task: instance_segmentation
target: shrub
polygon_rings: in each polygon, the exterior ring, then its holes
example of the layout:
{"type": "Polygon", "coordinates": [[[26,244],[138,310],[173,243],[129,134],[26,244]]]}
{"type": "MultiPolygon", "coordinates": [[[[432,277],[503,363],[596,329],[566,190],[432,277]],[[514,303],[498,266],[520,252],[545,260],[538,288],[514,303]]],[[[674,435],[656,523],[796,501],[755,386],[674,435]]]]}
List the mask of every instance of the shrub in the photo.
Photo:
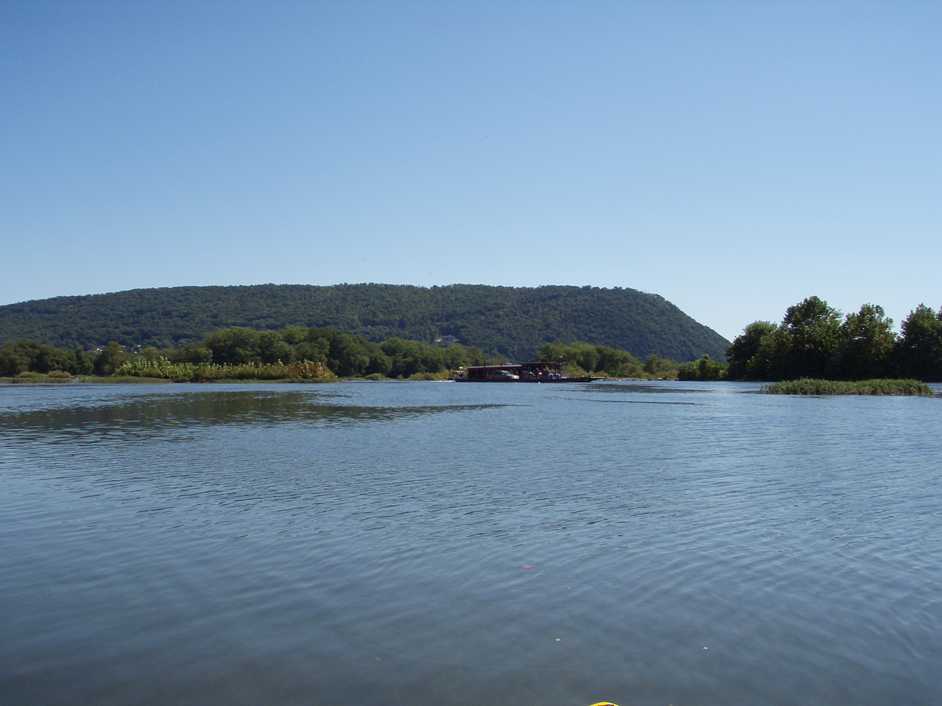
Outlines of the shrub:
{"type": "Polygon", "coordinates": [[[15,375],[14,382],[28,383],[35,382],[41,382],[46,381],[47,377],[46,374],[32,371],[25,371],[15,375]]]}
{"type": "Polygon", "coordinates": [[[450,371],[444,370],[446,371],[430,372],[417,372],[408,377],[409,380],[429,381],[450,379],[452,374],[450,371]]]}

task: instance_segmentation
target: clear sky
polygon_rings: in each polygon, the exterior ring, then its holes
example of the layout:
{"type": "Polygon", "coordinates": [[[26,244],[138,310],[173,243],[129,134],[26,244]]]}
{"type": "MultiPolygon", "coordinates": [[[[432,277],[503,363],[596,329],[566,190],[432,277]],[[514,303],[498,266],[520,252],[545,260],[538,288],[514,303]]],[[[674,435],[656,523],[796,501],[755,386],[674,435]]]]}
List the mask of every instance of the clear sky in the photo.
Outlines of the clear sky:
{"type": "Polygon", "coordinates": [[[729,338],[754,319],[779,320],[787,306],[815,293],[845,312],[872,300],[898,321],[919,302],[942,306],[942,5],[936,2],[698,2],[401,2],[110,2],[6,0],[0,4],[0,302],[145,287],[205,284],[383,282],[427,285],[461,283],[623,286],[659,293],[729,338]]]}

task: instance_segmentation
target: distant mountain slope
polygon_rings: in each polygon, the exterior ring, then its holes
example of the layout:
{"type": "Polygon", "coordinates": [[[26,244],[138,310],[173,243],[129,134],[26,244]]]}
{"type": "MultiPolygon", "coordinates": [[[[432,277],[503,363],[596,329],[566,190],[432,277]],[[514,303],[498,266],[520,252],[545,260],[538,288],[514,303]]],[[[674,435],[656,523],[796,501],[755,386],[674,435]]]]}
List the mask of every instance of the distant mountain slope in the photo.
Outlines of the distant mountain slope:
{"type": "Polygon", "coordinates": [[[282,285],[182,287],[132,290],[108,294],[51,298],[0,306],[0,343],[26,338],[62,346],[94,347],[115,339],[122,344],[168,346],[198,340],[213,330],[234,325],[273,330],[291,324],[337,328],[377,340],[392,336],[429,341],[445,336],[517,359],[531,358],[542,343],[554,340],[582,340],[625,348],[641,358],[653,353],[685,361],[706,354],[723,360],[728,342],[719,334],[695,321],[662,297],[631,289],[560,286],[525,288],[476,285],[454,285],[426,288],[411,286],[375,284],[344,284],[331,286],[282,285]]]}

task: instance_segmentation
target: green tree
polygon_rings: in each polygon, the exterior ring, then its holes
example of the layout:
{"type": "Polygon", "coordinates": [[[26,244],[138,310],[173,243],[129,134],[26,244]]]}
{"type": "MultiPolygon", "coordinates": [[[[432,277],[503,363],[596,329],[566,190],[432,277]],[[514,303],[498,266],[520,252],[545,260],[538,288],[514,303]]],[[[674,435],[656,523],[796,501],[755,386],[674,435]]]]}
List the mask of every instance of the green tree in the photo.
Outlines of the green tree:
{"type": "Polygon", "coordinates": [[[879,305],[864,304],[857,313],[848,314],[840,330],[840,368],[841,376],[849,379],[858,380],[886,377],[890,374],[895,340],[895,335],[892,329],[893,322],[879,305]]]}
{"type": "Polygon", "coordinates": [[[673,370],[677,368],[677,364],[673,360],[654,354],[649,355],[644,364],[644,371],[650,375],[661,377],[671,374],[673,370]]]}
{"type": "Polygon", "coordinates": [[[767,379],[768,372],[758,357],[763,339],[773,333],[778,327],[773,323],[766,321],[757,321],[746,326],[743,333],[735,339],[727,351],[728,375],[729,379],[767,379]]]}
{"type": "Polygon", "coordinates": [[[788,373],[788,367],[792,346],[792,336],[785,327],[776,327],[761,338],[758,351],[749,361],[747,368],[747,379],[777,381],[787,378],[788,373]]]}
{"type": "Polygon", "coordinates": [[[627,351],[608,346],[596,346],[598,358],[595,370],[602,371],[611,376],[638,376],[642,369],[642,364],[636,357],[627,351]]]}
{"type": "Polygon", "coordinates": [[[392,360],[385,353],[379,344],[368,343],[367,348],[369,359],[368,367],[365,372],[368,374],[374,374],[389,375],[392,368],[392,360]]]}
{"type": "Polygon", "coordinates": [[[295,325],[285,327],[281,332],[281,339],[293,347],[306,341],[308,333],[308,329],[302,326],[295,325]]]}
{"type": "Polygon", "coordinates": [[[91,375],[94,371],[94,358],[88,353],[81,348],[76,348],[72,354],[73,359],[70,370],[73,374],[82,375],[91,375]]]}
{"type": "Polygon", "coordinates": [[[31,357],[28,352],[24,347],[22,342],[6,344],[0,348],[0,376],[15,376],[22,372],[30,370],[31,357]]]}
{"type": "Polygon", "coordinates": [[[338,333],[332,338],[330,348],[328,366],[335,374],[342,376],[360,376],[366,374],[370,364],[370,354],[363,340],[350,334],[338,333]]]}
{"type": "Polygon", "coordinates": [[[190,344],[173,349],[167,352],[167,357],[174,362],[186,362],[198,364],[205,364],[213,362],[213,353],[206,345],[190,344]]]}
{"type": "Polygon", "coordinates": [[[392,360],[389,375],[396,377],[409,377],[417,373],[426,372],[438,372],[446,369],[446,357],[443,349],[416,341],[412,341],[394,337],[386,340],[381,345],[383,352],[392,360]]]}
{"type": "Polygon", "coordinates": [[[453,344],[444,349],[443,354],[443,362],[446,370],[454,370],[463,366],[473,365],[474,361],[470,354],[469,350],[463,346],[457,344],[453,344]]]}
{"type": "Polygon", "coordinates": [[[679,366],[678,371],[678,379],[683,380],[694,380],[713,381],[725,378],[727,373],[727,365],[711,359],[709,355],[705,354],[699,360],[686,363],[679,366]]]}
{"type": "Polygon", "coordinates": [[[812,296],[787,309],[783,322],[783,328],[788,332],[790,339],[790,347],[787,354],[785,376],[792,378],[802,377],[825,378],[835,372],[840,341],[840,330],[841,320],[840,313],[817,296],[812,296]]]}
{"type": "Polygon", "coordinates": [[[45,373],[55,370],[70,370],[73,358],[66,351],[50,346],[42,344],[34,344],[33,355],[30,366],[30,370],[45,373]]]}
{"type": "Polygon", "coordinates": [[[942,380],[942,309],[937,316],[930,307],[921,304],[906,317],[901,325],[901,335],[898,340],[895,355],[900,372],[905,376],[932,381],[942,380]]]}
{"type": "Polygon", "coordinates": [[[212,333],[205,339],[205,347],[211,351],[213,362],[224,364],[242,364],[259,360],[258,344],[260,332],[248,328],[240,327],[232,327],[212,333]]]}
{"type": "Polygon", "coordinates": [[[97,355],[94,360],[94,370],[95,374],[104,376],[111,375],[128,359],[128,355],[118,342],[114,341],[110,341],[97,355]]]}
{"type": "Polygon", "coordinates": [[[140,351],[139,355],[143,360],[151,362],[155,361],[162,357],[162,353],[156,347],[152,346],[146,346],[140,351]]]}
{"type": "Polygon", "coordinates": [[[599,358],[598,351],[594,345],[586,342],[577,342],[572,344],[573,358],[572,362],[582,369],[588,372],[592,372],[597,370],[599,358]]]}
{"type": "Polygon", "coordinates": [[[259,359],[262,363],[289,362],[293,359],[293,350],[291,346],[283,340],[279,333],[272,331],[267,331],[259,334],[257,340],[257,347],[259,359]]]}
{"type": "Polygon", "coordinates": [[[560,342],[546,342],[538,350],[537,356],[540,360],[556,362],[565,362],[567,345],[560,342]]]}
{"type": "Polygon", "coordinates": [[[26,371],[45,373],[53,371],[76,372],[76,359],[74,353],[49,345],[28,341],[19,341],[15,343],[6,344],[0,350],[0,375],[7,376],[13,376],[26,371]]]}

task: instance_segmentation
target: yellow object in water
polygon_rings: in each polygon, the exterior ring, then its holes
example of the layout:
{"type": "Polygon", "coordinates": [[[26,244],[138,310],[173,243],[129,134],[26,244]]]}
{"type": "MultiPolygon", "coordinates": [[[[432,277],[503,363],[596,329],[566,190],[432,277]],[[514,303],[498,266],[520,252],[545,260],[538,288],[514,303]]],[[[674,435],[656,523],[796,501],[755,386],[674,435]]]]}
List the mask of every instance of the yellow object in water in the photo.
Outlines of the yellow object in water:
{"type": "Polygon", "coordinates": [[[590,705],[593,706],[616,706],[618,705],[611,702],[598,702],[590,705]]]}

